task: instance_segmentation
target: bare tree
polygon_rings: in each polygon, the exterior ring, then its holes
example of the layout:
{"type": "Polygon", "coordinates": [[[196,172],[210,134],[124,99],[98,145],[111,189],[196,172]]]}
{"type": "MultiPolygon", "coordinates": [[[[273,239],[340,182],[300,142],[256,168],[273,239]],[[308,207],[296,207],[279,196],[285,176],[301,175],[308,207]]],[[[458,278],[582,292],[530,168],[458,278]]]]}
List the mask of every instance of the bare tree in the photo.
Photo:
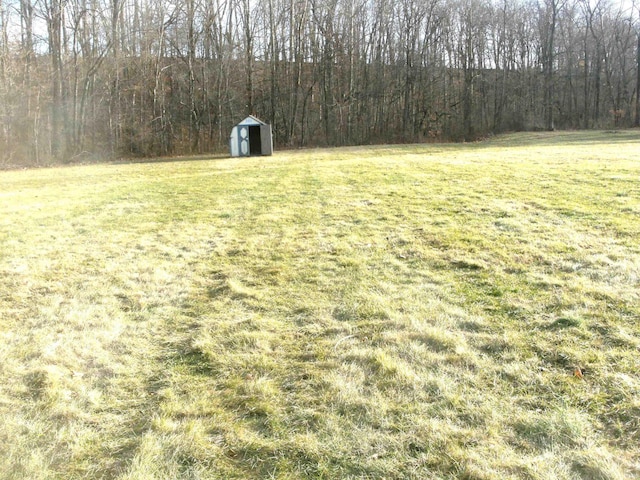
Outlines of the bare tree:
{"type": "Polygon", "coordinates": [[[635,14],[636,12],[635,23],[635,30],[637,42],[636,53],[636,74],[635,97],[635,112],[634,127],[640,127],[640,2],[636,3],[634,0],[635,14]]]}
{"type": "Polygon", "coordinates": [[[255,114],[254,107],[254,54],[255,34],[254,27],[255,23],[253,18],[254,12],[251,7],[250,0],[238,0],[238,9],[237,14],[239,19],[238,23],[241,29],[245,64],[245,110],[247,114],[255,114]]]}
{"type": "Polygon", "coordinates": [[[564,4],[564,0],[538,0],[538,7],[540,27],[541,43],[541,62],[544,74],[544,97],[543,101],[544,109],[544,121],[545,129],[552,130],[555,128],[554,121],[554,67],[556,54],[555,49],[556,31],[559,13],[564,4]]]}
{"type": "Polygon", "coordinates": [[[10,140],[9,125],[9,120],[10,113],[8,99],[9,94],[8,89],[8,82],[9,78],[8,73],[9,50],[8,25],[8,13],[3,0],[0,0],[0,101],[3,107],[0,113],[0,126],[2,127],[0,141],[0,149],[3,153],[4,158],[0,158],[0,160],[7,160],[10,154],[9,148],[10,140]]]}

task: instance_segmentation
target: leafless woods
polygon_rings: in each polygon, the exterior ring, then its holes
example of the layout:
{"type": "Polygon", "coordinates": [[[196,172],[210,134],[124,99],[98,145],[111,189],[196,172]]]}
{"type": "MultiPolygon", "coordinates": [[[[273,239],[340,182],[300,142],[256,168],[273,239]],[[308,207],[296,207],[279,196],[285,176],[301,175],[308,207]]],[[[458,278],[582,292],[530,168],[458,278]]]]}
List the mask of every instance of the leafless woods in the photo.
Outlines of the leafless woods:
{"type": "Polygon", "coordinates": [[[106,157],[190,154],[224,150],[231,125],[250,112],[272,123],[277,146],[333,145],[422,141],[428,139],[471,140],[493,132],[529,129],[620,127],[637,126],[640,119],[640,6],[597,0],[0,0],[0,165],[23,165],[106,157]]]}

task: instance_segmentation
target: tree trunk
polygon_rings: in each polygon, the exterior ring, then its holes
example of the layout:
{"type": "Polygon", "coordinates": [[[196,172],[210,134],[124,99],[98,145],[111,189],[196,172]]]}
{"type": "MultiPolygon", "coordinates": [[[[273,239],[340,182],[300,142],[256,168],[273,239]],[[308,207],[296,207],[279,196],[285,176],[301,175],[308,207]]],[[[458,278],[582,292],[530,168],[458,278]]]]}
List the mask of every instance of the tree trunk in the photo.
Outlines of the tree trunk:
{"type": "Polygon", "coordinates": [[[638,28],[637,35],[636,65],[636,97],[635,112],[635,116],[634,127],[640,127],[640,28],[638,28]]]}
{"type": "Polygon", "coordinates": [[[121,124],[120,111],[120,81],[119,38],[118,26],[119,28],[120,7],[121,5],[120,0],[112,0],[111,33],[111,43],[113,63],[113,79],[111,83],[109,120],[110,126],[111,152],[113,157],[118,154],[120,147],[120,139],[121,135],[120,128],[121,124]]]}
{"type": "Polygon", "coordinates": [[[547,8],[552,10],[546,13],[549,22],[547,29],[543,53],[544,85],[544,119],[545,129],[549,131],[554,130],[554,114],[553,110],[554,106],[554,66],[555,54],[554,50],[555,46],[555,32],[557,24],[558,4],[556,0],[551,0],[547,2],[547,8]]]}
{"type": "Polygon", "coordinates": [[[49,50],[51,62],[51,154],[55,160],[61,160],[65,154],[65,116],[62,87],[63,80],[62,75],[63,66],[62,57],[62,4],[61,0],[53,0],[47,6],[47,23],[49,46],[49,50]]]}
{"type": "Polygon", "coordinates": [[[189,142],[191,151],[200,153],[198,150],[200,146],[200,121],[197,106],[195,76],[194,66],[196,58],[195,12],[195,0],[186,0],[187,16],[187,35],[188,51],[187,55],[188,79],[188,93],[190,114],[189,117],[189,142]]]}
{"type": "MultiPolygon", "coordinates": [[[[8,48],[8,37],[7,18],[3,0],[0,0],[0,102],[4,107],[0,111],[0,118],[4,117],[9,118],[10,111],[8,102],[9,98],[8,91],[4,89],[7,84],[7,74],[8,48]]],[[[3,154],[0,154],[0,161],[2,161],[10,156],[9,147],[9,124],[4,122],[0,122],[0,150],[3,154]]]]}
{"type": "Polygon", "coordinates": [[[254,42],[253,33],[251,25],[252,18],[249,0],[243,0],[242,3],[242,12],[241,12],[243,24],[245,59],[245,95],[246,105],[245,109],[247,114],[250,115],[254,114],[253,82],[254,68],[254,54],[253,50],[254,42]]]}

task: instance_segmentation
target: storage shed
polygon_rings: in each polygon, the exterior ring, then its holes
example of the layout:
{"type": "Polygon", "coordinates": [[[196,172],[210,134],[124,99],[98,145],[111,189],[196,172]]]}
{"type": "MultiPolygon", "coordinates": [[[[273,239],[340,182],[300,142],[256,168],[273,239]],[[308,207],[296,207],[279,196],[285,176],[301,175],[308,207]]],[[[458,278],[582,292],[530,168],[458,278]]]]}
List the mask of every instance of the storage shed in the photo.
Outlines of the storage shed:
{"type": "Polygon", "coordinates": [[[272,155],[273,151],[272,135],[271,126],[252,116],[249,116],[232,128],[230,139],[230,152],[232,157],[245,156],[272,155]]]}

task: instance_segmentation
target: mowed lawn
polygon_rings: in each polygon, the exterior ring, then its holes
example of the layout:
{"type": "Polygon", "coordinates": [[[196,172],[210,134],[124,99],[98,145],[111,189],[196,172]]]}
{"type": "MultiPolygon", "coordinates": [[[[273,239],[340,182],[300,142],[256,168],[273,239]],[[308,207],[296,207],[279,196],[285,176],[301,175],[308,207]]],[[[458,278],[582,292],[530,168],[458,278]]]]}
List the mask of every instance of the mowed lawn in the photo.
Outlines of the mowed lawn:
{"type": "Polygon", "coordinates": [[[640,131],[513,134],[474,144],[390,146],[280,152],[272,157],[100,165],[0,172],[0,479],[41,479],[619,479],[640,478],[640,131]]]}

